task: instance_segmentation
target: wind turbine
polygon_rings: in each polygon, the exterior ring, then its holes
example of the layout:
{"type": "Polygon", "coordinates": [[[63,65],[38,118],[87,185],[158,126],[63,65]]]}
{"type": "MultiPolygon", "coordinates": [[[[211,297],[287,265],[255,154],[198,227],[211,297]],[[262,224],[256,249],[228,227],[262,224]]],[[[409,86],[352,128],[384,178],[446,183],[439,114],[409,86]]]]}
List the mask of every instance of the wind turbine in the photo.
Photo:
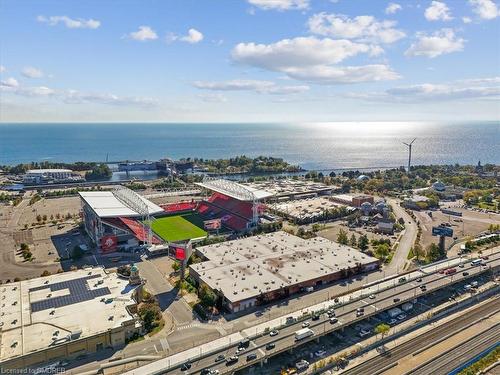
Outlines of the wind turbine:
{"type": "Polygon", "coordinates": [[[403,144],[407,146],[409,150],[408,167],[408,174],[410,173],[411,159],[412,144],[413,144],[416,139],[415,137],[410,143],[407,143],[403,142],[403,144]]]}

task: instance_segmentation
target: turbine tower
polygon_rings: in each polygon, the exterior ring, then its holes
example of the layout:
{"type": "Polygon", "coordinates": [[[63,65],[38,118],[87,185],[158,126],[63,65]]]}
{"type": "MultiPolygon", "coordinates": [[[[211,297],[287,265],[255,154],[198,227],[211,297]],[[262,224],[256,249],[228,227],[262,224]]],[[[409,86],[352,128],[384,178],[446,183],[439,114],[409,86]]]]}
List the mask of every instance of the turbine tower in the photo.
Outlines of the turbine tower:
{"type": "Polygon", "coordinates": [[[411,159],[412,144],[413,144],[416,139],[415,137],[410,143],[407,143],[403,142],[403,144],[407,146],[409,150],[408,165],[408,174],[410,173],[411,159]]]}

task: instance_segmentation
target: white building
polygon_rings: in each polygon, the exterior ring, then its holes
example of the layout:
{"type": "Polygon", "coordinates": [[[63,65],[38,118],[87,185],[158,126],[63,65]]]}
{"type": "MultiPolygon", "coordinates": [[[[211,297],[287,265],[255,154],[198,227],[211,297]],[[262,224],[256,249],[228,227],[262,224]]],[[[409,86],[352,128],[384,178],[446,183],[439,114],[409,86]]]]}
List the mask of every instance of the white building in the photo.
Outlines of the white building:
{"type": "Polygon", "coordinates": [[[50,181],[54,181],[83,180],[83,178],[73,173],[73,171],[68,169],[36,169],[32,170],[28,170],[24,177],[24,183],[38,184],[50,181]]]}

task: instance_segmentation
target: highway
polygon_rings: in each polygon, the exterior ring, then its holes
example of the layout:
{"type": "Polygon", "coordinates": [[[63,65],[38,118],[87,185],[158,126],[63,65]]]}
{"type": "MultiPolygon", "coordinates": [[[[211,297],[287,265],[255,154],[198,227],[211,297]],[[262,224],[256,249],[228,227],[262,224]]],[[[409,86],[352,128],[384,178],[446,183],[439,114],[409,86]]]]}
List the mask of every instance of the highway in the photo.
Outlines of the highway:
{"type": "MultiPolygon", "coordinates": [[[[403,343],[382,355],[374,357],[366,361],[343,372],[342,375],[376,375],[384,372],[384,370],[401,359],[413,353],[419,349],[442,338],[449,334],[459,332],[473,322],[486,315],[500,310],[500,299],[497,298],[487,303],[479,306],[475,308],[468,313],[457,317],[450,321],[418,336],[413,339],[403,343]]],[[[442,372],[435,372],[431,371],[424,374],[436,374],[442,372]]]]}
{"type": "MultiPolygon", "coordinates": [[[[448,276],[435,271],[421,276],[421,281],[412,280],[399,284],[396,277],[393,288],[373,292],[376,297],[372,299],[368,297],[352,301],[335,308],[338,323],[331,325],[325,314],[321,315],[319,320],[310,321],[310,327],[315,333],[312,337],[302,340],[301,344],[318,338],[323,335],[365,319],[382,311],[436,290],[500,266],[500,252],[495,252],[486,262],[488,266],[472,266],[468,260],[462,268],[457,267],[457,273],[448,276]],[[356,309],[364,307],[364,316],[356,316],[356,309]],[[421,290],[420,285],[426,285],[427,289],[425,292],[421,290]],[[467,272],[469,274],[464,277],[463,272],[467,272]],[[396,297],[399,301],[393,302],[396,297]]],[[[215,358],[222,353],[227,358],[235,354],[239,340],[235,340],[220,349],[215,345],[211,348],[205,348],[205,353],[209,350],[211,354],[205,356],[201,346],[149,364],[126,373],[130,375],[145,374],[198,374],[204,368],[216,369],[223,373],[230,373],[251,365],[257,364],[268,356],[272,356],[292,348],[296,345],[294,335],[295,331],[300,330],[303,320],[280,328],[279,335],[272,337],[266,334],[258,335],[258,329],[255,327],[255,334],[248,335],[251,340],[250,347],[240,354],[238,362],[229,366],[224,362],[216,363],[215,358]],[[188,371],[181,372],[179,367],[190,359],[191,367],[188,371]],[[256,354],[256,359],[246,362],[247,354],[256,354]],[[275,344],[275,348],[266,351],[266,345],[270,343],[275,344]]],[[[372,285],[371,290],[375,289],[372,285]]]]}
{"type": "Polygon", "coordinates": [[[448,374],[458,367],[461,364],[465,363],[479,354],[497,344],[500,336],[500,325],[497,324],[490,329],[482,332],[466,341],[459,344],[450,350],[445,352],[428,362],[406,373],[405,375],[417,375],[440,374],[448,374]]]}

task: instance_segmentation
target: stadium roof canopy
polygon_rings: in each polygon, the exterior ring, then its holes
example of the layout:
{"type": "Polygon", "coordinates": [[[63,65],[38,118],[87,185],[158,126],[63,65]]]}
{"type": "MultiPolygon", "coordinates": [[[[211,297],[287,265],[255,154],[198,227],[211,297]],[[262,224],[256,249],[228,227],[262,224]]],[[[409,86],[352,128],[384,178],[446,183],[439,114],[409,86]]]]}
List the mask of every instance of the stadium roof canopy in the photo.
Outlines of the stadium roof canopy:
{"type": "Polygon", "coordinates": [[[210,177],[205,177],[202,183],[196,183],[197,185],[202,187],[225,195],[241,201],[251,201],[264,199],[272,196],[273,194],[267,191],[263,190],[256,189],[248,186],[243,185],[233,181],[223,179],[219,179],[210,177]]]}
{"type": "MultiPolygon", "coordinates": [[[[93,211],[101,218],[126,217],[140,217],[145,215],[125,204],[123,200],[118,199],[115,193],[111,191],[95,191],[93,192],[79,192],[81,199],[92,208],[93,211]]],[[[162,208],[127,188],[129,194],[133,193],[137,199],[143,202],[147,208],[151,216],[165,211],[162,208]]]]}

